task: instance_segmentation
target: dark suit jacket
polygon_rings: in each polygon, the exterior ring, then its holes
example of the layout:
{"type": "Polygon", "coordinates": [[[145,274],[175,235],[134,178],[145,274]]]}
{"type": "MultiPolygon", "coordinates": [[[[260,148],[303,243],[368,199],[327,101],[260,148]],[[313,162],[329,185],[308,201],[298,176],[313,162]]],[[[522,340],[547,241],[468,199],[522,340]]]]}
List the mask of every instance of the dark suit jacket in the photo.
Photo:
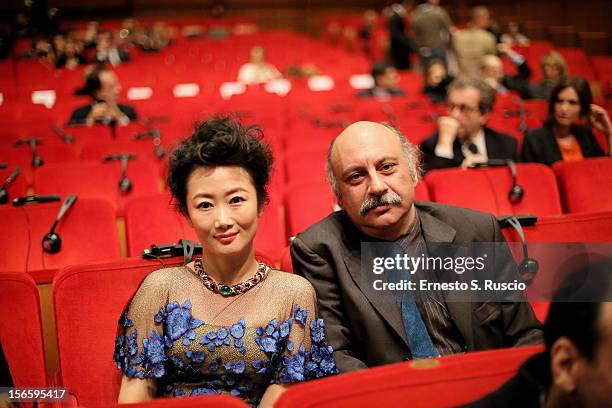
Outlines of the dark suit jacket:
{"type": "MultiPolygon", "coordinates": [[[[522,149],[522,160],[525,162],[536,162],[545,164],[550,166],[557,161],[563,160],[552,126],[547,125],[542,128],[532,131],[525,136],[522,149]]],[[[584,157],[600,157],[605,155],[603,150],[595,138],[590,129],[582,126],[572,126],[571,132],[576,138],[584,157]]]]}
{"type": "Polygon", "coordinates": [[[464,408],[496,408],[529,407],[540,407],[540,393],[549,388],[551,380],[550,367],[550,359],[546,353],[539,353],[529,358],[519,369],[518,373],[497,390],[474,402],[461,406],[464,408]]]}
{"type": "Polygon", "coordinates": [[[397,69],[410,69],[410,52],[415,48],[413,42],[406,34],[405,22],[404,17],[395,12],[393,12],[388,20],[388,27],[390,38],[390,57],[393,64],[397,69]]]}
{"type": "MultiPolygon", "coordinates": [[[[78,108],[74,110],[69,121],[70,125],[80,124],[84,124],[91,110],[93,105],[89,104],[78,108]]],[[[138,118],[136,111],[130,106],[122,104],[118,104],[120,111],[125,115],[132,121],[137,120],[138,118]]]]}
{"type": "MultiPolygon", "coordinates": [[[[361,273],[361,242],[372,240],[357,230],[343,210],[332,214],[296,237],[291,243],[291,254],[294,271],[308,279],[315,288],[318,300],[319,316],[325,320],[328,343],[332,346],[339,370],[344,372],[397,362],[410,358],[411,354],[400,311],[393,300],[389,292],[374,293],[367,288],[361,273]]],[[[448,312],[463,340],[466,351],[481,350],[538,343],[542,342],[541,326],[527,303],[503,303],[483,302],[479,303],[447,302],[448,312]]],[[[422,232],[427,245],[435,243],[505,242],[499,226],[493,215],[436,203],[414,202],[421,221],[422,232]]],[[[502,274],[515,274],[515,264],[506,259],[494,259],[502,274]]]]}
{"type": "MultiPolygon", "coordinates": [[[[421,143],[420,148],[423,154],[423,168],[425,172],[436,169],[456,167],[459,167],[465,158],[461,150],[461,145],[460,141],[456,139],[453,145],[454,158],[450,159],[435,156],[435,148],[438,141],[438,133],[435,134],[426,139],[421,143]]],[[[508,135],[497,132],[489,128],[484,127],[485,137],[485,143],[487,150],[487,155],[489,159],[511,159],[518,162],[518,145],[516,139],[508,135]]]]}

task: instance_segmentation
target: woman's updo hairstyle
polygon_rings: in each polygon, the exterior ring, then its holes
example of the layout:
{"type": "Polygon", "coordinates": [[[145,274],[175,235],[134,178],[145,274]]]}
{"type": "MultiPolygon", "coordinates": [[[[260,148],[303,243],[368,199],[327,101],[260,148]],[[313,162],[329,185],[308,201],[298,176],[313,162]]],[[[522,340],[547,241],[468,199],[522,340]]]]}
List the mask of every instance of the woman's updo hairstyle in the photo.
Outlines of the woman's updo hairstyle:
{"type": "Polygon", "coordinates": [[[192,171],[199,167],[232,166],[239,166],[245,169],[251,177],[257,194],[258,206],[260,211],[268,200],[267,186],[269,182],[273,159],[269,145],[262,140],[263,134],[260,128],[256,126],[243,127],[233,116],[214,116],[206,120],[195,123],[195,130],[190,137],[180,142],[170,155],[169,162],[168,185],[180,212],[187,217],[187,180],[192,171]]]}

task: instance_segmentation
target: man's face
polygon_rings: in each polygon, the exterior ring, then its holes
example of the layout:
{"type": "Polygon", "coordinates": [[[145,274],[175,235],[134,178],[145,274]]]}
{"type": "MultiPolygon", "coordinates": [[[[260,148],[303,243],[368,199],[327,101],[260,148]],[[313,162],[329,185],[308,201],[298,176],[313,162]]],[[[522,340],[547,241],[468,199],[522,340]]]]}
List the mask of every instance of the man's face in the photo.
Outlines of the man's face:
{"type": "Polygon", "coordinates": [[[484,60],[484,73],[485,77],[489,77],[494,79],[495,81],[500,82],[502,81],[504,73],[503,68],[503,64],[500,58],[496,56],[492,55],[487,55],[484,60]]]}
{"type": "Polygon", "coordinates": [[[612,402],[612,302],[602,302],[600,308],[600,313],[597,330],[598,338],[593,361],[588,361],[583,357],[575,370],[575,395],[571,395],[570,398],[575,397],[576,406],[587,407],[609,407],[612,402]]]}
{"type": "Polygon", "coordinates": [[[97,92],[96,97],[97,99],[105,101],[108,103],[116,103],[118,102],[121,89],[118,79],[115,73],[111,71],[102,71],[100,74],[101,89],[97,92]]]}
{"type": "Polygon", "coordinates": [[[459,122],[459,127],[457,133],[458,138],[463,140],[467,138],[475,136],[478,132],[486,123],[488,119],[488,114],[482,114],[478,108],[480,95],[480,91],[474,88],[469,87],[467,88],[450,90],[447,100],[448,115],[459,122]]]}
{"type": "Polygon", "coordinates": [[[346,211],[353,224],[360,230],[370,236],[387,240],[394,240],[406,233],[414,218],[414,209],[413,202],[416,171],[409,168],[400,143],[393,131],[380,124],[372,122],[357,122],[346,129],[336,140],[332,153],[332,168],[337,181],[340,194],[338,202],[346,211]]]}
{"type": "Polygon", "coordinates": [[[377,84],[382,88],[387,89],[391,89],[396,87],[399,81],[399,76],[396,69],[393,67],[389,67],[385,69],[382,75],[377,78],[377,84]]]}

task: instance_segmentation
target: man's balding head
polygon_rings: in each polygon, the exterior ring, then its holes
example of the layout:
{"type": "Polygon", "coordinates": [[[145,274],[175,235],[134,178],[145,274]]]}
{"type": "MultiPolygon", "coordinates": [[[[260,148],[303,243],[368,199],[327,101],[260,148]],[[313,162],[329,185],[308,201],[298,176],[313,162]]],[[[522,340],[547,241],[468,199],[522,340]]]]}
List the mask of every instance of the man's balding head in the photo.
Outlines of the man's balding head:
{"type": "Polygon", "coordinates": [[[398,130],[389,125],[364,121],[354,123],[345,129],[332,143],[328,151],[327,162],[328,178],[340,205],[344,208],[356,227],[368,235],[378,238],[392,240],[406,232],[414,217],[413,197],[415,184],[418,180],[418,158],[417,151],[398,130]]]}
{"type": "Polygon", "coordinates": [[[401,146],[405,159],[415,183],[418,179],[420,174],[420,167],[418,150],[413,146],[399,130],[388,124],[368,121],[360,121],[352,124],[343,130],[331,143],[328,150],[326,164],[328,181],[336,197],[340,198],[337,179],[333,171],[333,165],[335,152],[337,151],[336,146],[339,141],[349,145],[360,146],[360,142],[375,142],[382,137],[389,136],[393,136],[401,146]]]}

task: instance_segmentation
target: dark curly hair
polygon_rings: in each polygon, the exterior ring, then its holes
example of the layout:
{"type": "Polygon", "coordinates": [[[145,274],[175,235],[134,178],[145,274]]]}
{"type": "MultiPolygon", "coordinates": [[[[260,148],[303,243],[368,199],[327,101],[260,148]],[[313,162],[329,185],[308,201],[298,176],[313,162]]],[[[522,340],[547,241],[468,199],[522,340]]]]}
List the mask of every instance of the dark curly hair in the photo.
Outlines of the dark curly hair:
{"type": "Polygon", "coordinates": [[[190,137],[180,142],[170,155],[169,162],[168,185],[171,191],[173,200],[182,214],[187,216],[187,179],[194,169],[204,166],[230,166],[235,165],[244,168],[250,175],[257,194],[258,206],[261,210],[268,200],[267,186],[269,182],[273,159],[269,144],[262,141],[263,134],[260,128],[256,126],[243,127],[233,116],[214,116],[204,121],[196,122],[194,131],[190,137]]]}

